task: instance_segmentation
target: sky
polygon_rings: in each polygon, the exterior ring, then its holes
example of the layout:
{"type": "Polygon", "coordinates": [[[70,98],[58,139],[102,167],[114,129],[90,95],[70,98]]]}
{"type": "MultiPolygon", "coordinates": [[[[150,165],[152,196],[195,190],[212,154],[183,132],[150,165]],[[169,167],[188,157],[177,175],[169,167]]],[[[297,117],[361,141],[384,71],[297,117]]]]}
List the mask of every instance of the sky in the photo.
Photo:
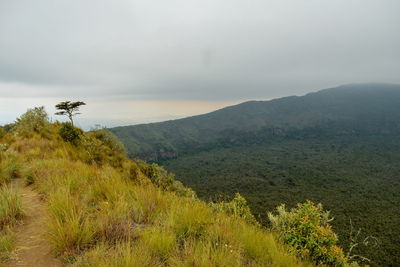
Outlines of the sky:
{"type": "Polygon", "coordinates": [[[76,123],[85,128],[98,124],[109,127],[174,119],[207,112],[248,100],[264,100],[291,95],[298,95],[343,84],[377,82],[400,83],[400,1],[394,0],[168,0],[0,0],[0,124],[12,122],[29,108],[44,105],[54,121],[62,118],[53,115],[55,104],[65,100],[84,101],[88,104],[81,108],[82,113],[76,123]]]}

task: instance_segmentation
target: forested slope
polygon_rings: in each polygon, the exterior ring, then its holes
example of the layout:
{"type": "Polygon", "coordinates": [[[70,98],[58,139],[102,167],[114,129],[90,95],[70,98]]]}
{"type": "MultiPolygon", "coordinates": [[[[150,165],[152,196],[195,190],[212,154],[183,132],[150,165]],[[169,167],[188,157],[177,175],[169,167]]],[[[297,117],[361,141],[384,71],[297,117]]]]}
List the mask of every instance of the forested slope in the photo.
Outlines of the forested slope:
{"type": "Polygon", "coordinates": [[[282,98],[269,101],[252,101],[229,107],[206,114],[182,119],[157,123],[111,128],[110,130],[118,136],[127,147],[130,156],[157,161],[221,146],[234,145],[244,142],[249,143],[259,140],[266,140],[273,136],[280,136],[298,138],[313,136],[353,135],[390,134],[400,134],[400,85],[368,84],[366,85],[348,85],[312,93],[299,97],[295,96],[282,98]]]}

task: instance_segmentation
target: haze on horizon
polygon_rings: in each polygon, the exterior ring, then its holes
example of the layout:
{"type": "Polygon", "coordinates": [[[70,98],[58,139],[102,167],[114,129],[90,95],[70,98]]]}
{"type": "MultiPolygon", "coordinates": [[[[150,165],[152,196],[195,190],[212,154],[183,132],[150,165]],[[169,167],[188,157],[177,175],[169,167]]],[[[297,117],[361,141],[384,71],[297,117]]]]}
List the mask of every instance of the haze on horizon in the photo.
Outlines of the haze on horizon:
{"type": "Polygon", "coordinates": [[[396,0],[281,0],[263,1],[225,0],[215,1],[175,0],[171,1],[155,0],[142,1],[124,0],[109,1],[101,0],[19,0],[1,0],[0,5],[0,124],[11,122],[29,107],[45,105],[50,114],[54,113],[54,104],[66,100],[82,100],[88,103],[78,121],[84,128],[96,124],[113,126],[164,120],[202,113],[250,99],[269,99],[282,96],[297,95],[342,84],[375,82],[400,83],[400,18],[398,14],[400,2],[396,0]]]}

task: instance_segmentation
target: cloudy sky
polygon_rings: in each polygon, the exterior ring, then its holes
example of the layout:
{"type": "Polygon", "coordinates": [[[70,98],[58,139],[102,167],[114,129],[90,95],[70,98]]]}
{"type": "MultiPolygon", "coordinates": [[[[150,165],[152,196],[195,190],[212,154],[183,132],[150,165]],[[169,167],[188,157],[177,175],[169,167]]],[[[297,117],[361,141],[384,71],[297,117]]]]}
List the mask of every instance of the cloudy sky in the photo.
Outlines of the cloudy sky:
{"type": "Polygon", "coordinates": [[[297,95],[342,84],[372,82],[400,83],[400,1],[394,0],[134,0],[0,0],[0,124],[10,122],[30,107],[45,105],[49,113],[54,113],[53,105],[64,100],[82,100],[87,103],[79,120],[82,127],[97,124],[111,126],[163,120],[206,112],[225,106],[252,99],[269,99],[282,96],[297,95]]]}

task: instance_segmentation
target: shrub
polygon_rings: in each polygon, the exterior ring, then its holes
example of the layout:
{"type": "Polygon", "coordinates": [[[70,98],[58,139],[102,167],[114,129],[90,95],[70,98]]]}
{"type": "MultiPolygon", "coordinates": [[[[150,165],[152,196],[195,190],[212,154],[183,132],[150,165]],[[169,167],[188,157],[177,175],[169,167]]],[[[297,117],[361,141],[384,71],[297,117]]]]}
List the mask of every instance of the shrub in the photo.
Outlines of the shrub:
{"type": "Polygon", "coordinates": [[[175,180],[173,174],[169,173],[162,167],[158,165],[153,163],[153,164],[139,164],[140,171],[148,177],[154,185],[164,190],[174,192],[179,196],[184,196],[192,198],[196,198],[196,193],[190,188],[186,187],[180,182],[175,180]]]}
{"type": "Polygon", "coordinates": [[[105,138],[103,134],[98,135],[97,133],[92,131],[82,135],[82,141],[81,143],[86,152],[88,157],[87,160],[88,163],[95,163],[101,166],[104,162],[108,162],[112,166],[117,168],[122,167],[123,162],[125,158],[121,151],[122,148],[116,148],[114,141],[109,141],[113,139],[105,138]]]}
{"type": "Polygon", "coordinates": [[[339,266],[345,266],[347,261],[341,248],[336,245],[338,239],[335,233],[333,232],[329,223],[332,219],[329,218],[329,211],[324,211],[321,204],[315,205],[310,201],[300,204],[289,212],[285,210],[285,205],[282,205],[277,208],[278,213],[276,216],[269,212],[268,216],[272,224],[272,228],[276,231],[284,243],[288,244],[297,255],[303,259],[309,259],[318,265],[339,266]]]}
{"type": "Polygon", "coordinates": [[[65,141],[70,143],[74,145],[77,145],[83,132],[78,128],[74,127],[70,122],[65,122],[64,124],[63,122],[59,130],[59,134],[62,138],[65,141]]]}
{"type": "Polygon", "coordinates": [[[153,163],[154,164],[142,164],[140,165],[140,169],[153,183],[154,184],[159,187],[166,190],[167,189],[172,185],[174,179],[173,175],[168,173],[165,169],[153,163]]]}
{"type": "Polygon", "coordinates": [[[234,198],[232,201],[228,202],[211,203],[210,205],[214,210],[224,212],[231,215],[242,218],[247,222],[251,224],[258,225],[260,225],[259,224],[252,213],[249,207],[245,198],[243,197],[238,193],[236,193],[234,198]]]}
{"type": "Polygon", "coordinates": [[[105,128],[101,128],[99,129],[93,129],[91,132],[95,138],[99,139],[102,143],[103,144],[110,148],[112,151],[121,153],[125,155],[126,155],[127,149],[115,135],[105,128]]]}
{"type": "Polygon", "coordinates": [[[14,126],[14,130],[19,134],[24,135],[28,135],[32,132],[40,133],[43,132],[48,124],[48,116],[43,106],[39,107],[36,107],[32,109],[30,109],[19,118],[18,117],[14,126]]]}

